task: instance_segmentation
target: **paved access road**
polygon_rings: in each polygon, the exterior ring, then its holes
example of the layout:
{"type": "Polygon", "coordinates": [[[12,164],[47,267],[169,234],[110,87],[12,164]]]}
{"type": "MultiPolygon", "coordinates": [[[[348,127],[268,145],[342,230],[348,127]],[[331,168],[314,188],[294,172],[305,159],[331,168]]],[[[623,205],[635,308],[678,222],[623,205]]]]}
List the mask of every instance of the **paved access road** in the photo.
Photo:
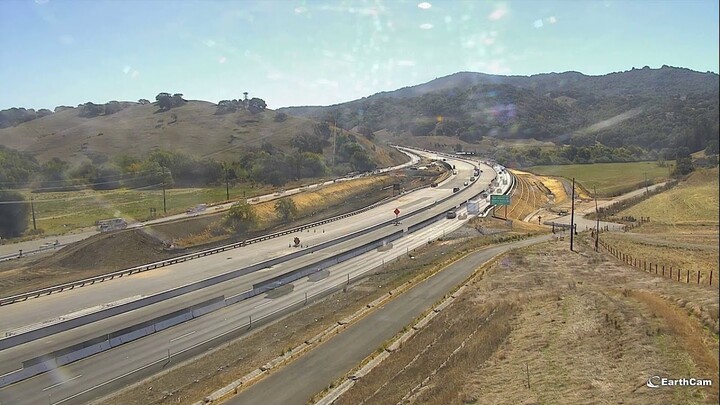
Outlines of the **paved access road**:
{"type": "Polygon", "coordinates": [[[527,246],[548,240],[548,235],[508,244],[488,248],[465,257],[377,310],[339,334],[248,389],[225,403],[235,405],[245,405],[268,404],[305,405],[312,396],[324,389],[331,383],[347,373],[365,358],[371,354],[387,340],[394,336],[436,302],[466,279],[474,270],[494,256],[512,248],[527,246]]]}
{"type": "MultiPolygon", "coordinates": [[[[49,400],[54,404],[61,403],[69,404],[83,403],[92,398],[106,394],[162,370],[167,363],[168,349],[172,357],[173,364],[188,357],[194,353],[184,351],[221,334],[240,334],[246,330],[251,316],[255,323],[263,317],[281,310],[293,304],[302,305],[305,292],[311,297],[331,287],[343,285],[349,277],[353,279],[401,255],[463,225],[466,220],[446,219],[393,242],[393,248],[383,252],[373,251],[330,268],[328,276],[324,279],[312,281],[306,278],[296,281],[292,292],[279,298],[271,299],[259,296],[108,351],[59,368],[53,372],[42,374],[0,390],[0,403],[27,404],[44,403],[49,400]]],[[[43,347],[87,333],[96,334],[111,322],[139,322],[153,312],[165,313],[164,305],[168,307],[189,305],[196,300],[206,299],[223,291],[211,292],[209,288],[196,293],[209,295],[199,298],[195,296],[179,298],[156,306],[115,317],[47,338],[51,341],[40,341],[25,345],[36,355],[43,352],[43,347]]],[[[459,217],[463,216],[464,210],[459,210],[459,217]]],[[[204,347],[218,343],[208,343],[204,347]]]]}
{"type": "MultiPolygon", "coordinates": [[[[95,230],[85,228],[65,235],[53,236],[22,242],[6,244],[0,244],[0,260],[11,257],[17,257],[21,249],[24,255],[31,254],[41,251],[49,251],[54,252],[65,245],[86,239],[99,233],[95,230]],[[53,245],[53,249],[47,248],[53,245]]],[[[364,176],[360,174],[355,176],[348,176],[283,191],[282,193],[274,193],[255,197],[245,200],[250,204],[254,204],[288,196],[334,183],[340,181],[345,181],[364,176]]],[[[188,218],[190,214],[182,213],[143,222],[138,222],[130,225],[131,228],[135,228],[188,218]]],[[[400,150],[410,158],[408,162],[395,166],[377,170],[376,173],[384,173],[411,166],[419,162],[419,156],[400,150]]],[[[203,212],[191,215],[197,216],[211,214],[228,210],[235,202],[215,205],[203,212]]]]}

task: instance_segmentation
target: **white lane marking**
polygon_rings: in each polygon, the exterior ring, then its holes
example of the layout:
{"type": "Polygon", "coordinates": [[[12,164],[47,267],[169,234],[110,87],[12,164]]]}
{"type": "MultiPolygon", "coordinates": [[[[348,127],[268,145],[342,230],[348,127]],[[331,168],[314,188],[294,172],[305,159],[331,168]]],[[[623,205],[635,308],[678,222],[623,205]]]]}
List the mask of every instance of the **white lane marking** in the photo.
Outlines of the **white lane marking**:
{"type": "Polygon", "coordinates": [[[174,338],[170,340],[170,342],[174,342],[175,341],[191,335],[195,333],[196,333],[196,331],[192,331],[190,332],[185,334],[174,338]]]}
{"type": "Polygon", "coordinates": [[[269,300],[268,301],[268,302],[263,303],[256,306],[253,308],[255,309],[265,306],[274,302],[275,301],[269,300]]]}
{"type": "Polygon", "coordinates": [[[78,375],[76,376],[71,378],[65,381],[49,386],[43,389],[42,391],[46,391],[55,387],[59,386],[68,382],[79,378],[83,376],[82,375],[78,375]]]}

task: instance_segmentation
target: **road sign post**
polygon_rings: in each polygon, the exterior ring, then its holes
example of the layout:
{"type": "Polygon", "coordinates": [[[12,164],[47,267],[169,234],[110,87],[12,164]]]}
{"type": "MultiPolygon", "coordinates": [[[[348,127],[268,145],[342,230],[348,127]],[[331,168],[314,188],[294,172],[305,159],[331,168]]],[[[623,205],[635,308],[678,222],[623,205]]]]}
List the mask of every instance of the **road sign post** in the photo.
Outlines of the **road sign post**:
{"type": "Polygon", "coordinates": [[[397,207],[394,211],[393,211],[396,217],[395,225],[399,224],[398,218],[400,211],[397,207]]]}
{"type": "Polygon", "coordinates": [[[490,203],[493,207],[493,216],[495,216],[494,213],[494,207],[497,206],[505,206],[505,218],[503,219],[507,219],[507,207],[512,204],[511,203],[511,197],[508,195],[490,195],[490,203]]]}

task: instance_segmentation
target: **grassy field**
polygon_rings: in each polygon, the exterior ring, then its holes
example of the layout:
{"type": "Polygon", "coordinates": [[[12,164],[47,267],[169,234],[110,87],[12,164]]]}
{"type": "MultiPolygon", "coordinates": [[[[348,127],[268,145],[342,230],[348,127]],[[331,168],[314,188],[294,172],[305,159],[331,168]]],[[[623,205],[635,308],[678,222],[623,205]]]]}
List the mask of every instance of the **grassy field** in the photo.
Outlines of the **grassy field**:
{"type": "Polygon", "coordinates": [[[334,403],[341,404],[378,403],[487,404],[577,404],[581,403],[684,404],[717,404],[718,293],[710,288],[671,282],[629,268],[604,254],[594,252],[584,239],[577,247],[578,254],[569,252],[565,243],[552,242],[508,253],[472,280],[463,294],[374,369],[360,379],[334,403]],[[707,388],[647,389],[644,382],[653,374],[666,375],[698,375],[713,379],[713,386],[707,388]]]}
{"type": "Polygon", "coordinates": [[[593,187],[597,187],[598,196],[615,196],[642,187],[645,183],[646,176],[650,183],[662,182],[668,178],[672,166],[660,167],[654,162],[632,162],[628,163],[610,163],[588,164],[541,166],[534,166],[525,170],[538,174],[564,177],[568,179],[574,178],[586,189],[592,192],[593,187]]]}
{"type": "MultiPolygon", "coordinates": [[[[37,227],[49,235],[60,234],[79,228],[93,226],[97,220],[115,217],[141,221],[152,218],[149,208],[155,208],[158,216],[163,216],[163,190],[120,190],[99,191],[89,190],[68,192],[32,193],[28,190],[22,192],[28,201],[31,196],[34,200],[37,227]]],[[[225,186],[221,187],[173,189],[166,190],[167,215],[182,213],[187,209],[201,203],[214,203],[226,200],[225,186]]],[[[231,200],[271,192],[270,187],[252,188],[248,184],[230,188],[231,200]]]]}
{"type": "Polygon", "coordinates": [[[687,181],[668,191],[654,196],[617,214],[619,216],[631,215],[637,218],[649,216],[653,222],[658,222],[668,224],[697,223],[718,223],[720,216],[718,212],[720,208],[718,173],[718,168],[706,170],[700,170],[691,174],[687,181]]]}
{"type": "Polygon", "coordinates": [[[702,282],[708,280],[710,271],[714,271],[716,281],[718,276],[718,230],[720,203],[718,195],[718,168],[706,170],[699,170],[693,173],[676,187],[651,197],[634,206],[620,212],[616,216],[650,217],[651,222],[645,223],[629,232],[621,234],[608,234],[603,237],[609,244],[623,252],[641,260],[665,266],[667,271],[672,266],[676,272],[679,268],[684,275],[689,270],[692,275],[699,271],[702,275],[702,282]]]}

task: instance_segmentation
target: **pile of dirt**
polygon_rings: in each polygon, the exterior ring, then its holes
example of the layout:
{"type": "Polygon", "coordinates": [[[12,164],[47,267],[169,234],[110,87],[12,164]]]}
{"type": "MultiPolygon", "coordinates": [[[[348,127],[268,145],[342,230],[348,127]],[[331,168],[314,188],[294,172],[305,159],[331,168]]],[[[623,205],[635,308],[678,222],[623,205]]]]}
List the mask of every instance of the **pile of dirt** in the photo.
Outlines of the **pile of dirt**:
{"type": "Polygon", "coordinates": [[[95,270],[113,271],[119,268],[126,268],[128,264],[147,263],[168,258],[177,254],[166,249],[163,241],[152,235],[146,230],[140,229],[107,234],[100,234],[69,245],[62,249],[56,254],[48,258],[42,259],[32,264],[32,267],[72,269],[76,271],[95,270]]]}

